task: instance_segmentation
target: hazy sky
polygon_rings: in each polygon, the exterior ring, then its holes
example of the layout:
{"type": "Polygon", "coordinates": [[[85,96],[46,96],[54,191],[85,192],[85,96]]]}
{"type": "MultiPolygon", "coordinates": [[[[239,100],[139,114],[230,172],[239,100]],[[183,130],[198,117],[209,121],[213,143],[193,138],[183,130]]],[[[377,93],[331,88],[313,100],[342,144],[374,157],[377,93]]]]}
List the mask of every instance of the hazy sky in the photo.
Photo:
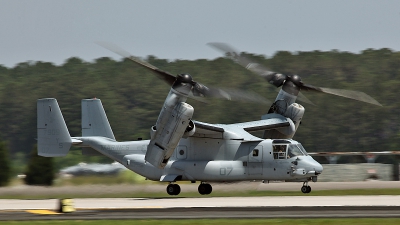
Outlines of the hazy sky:
{"type": "Polygon", "coordinates": [[[0,0],[0,64],[13,68],[17,63],[29,61],[42,61],[53,62],[58,65],[63,63],[66,59],[75,56],[87,61],[106,56],[121,59],[117,55],[95,44],[94,41],[108,41],[120,46],[136,56],[144,57],[151,55],[166,59],[187,59],[192,60],[201,58],[214,59],[222,54],[207,46],[207,42],[226,42],[243,51],[271,56],[277,51],[282,50],[294,51],[331,50],[358,52],[368,48],[389,48],[400,51],[400,0],[337,0],[331,1],[317,0],[313,1],[273,0],[201,0],[197,1],[181,0],[125,0],[70,0],[66,1],[56,0],[0,0]]]}

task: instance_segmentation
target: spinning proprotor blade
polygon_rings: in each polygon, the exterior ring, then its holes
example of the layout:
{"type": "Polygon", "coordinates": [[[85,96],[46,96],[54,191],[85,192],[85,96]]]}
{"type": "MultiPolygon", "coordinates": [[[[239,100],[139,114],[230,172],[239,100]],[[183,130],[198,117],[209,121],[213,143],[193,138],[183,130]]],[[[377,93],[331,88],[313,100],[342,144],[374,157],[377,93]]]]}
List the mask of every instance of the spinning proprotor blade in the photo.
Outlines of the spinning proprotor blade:
{"type": "MultiPolygon", "coordinates": [[[[210,46],[224,53],[234,61],[244,67],[248,69],[258,75],[264,77],[268,82],[277,87],[281,87],[282,85],[284,90],[286,88],[288,93],[297,96],[302,97],[300,92],[298,91],[302,90],[335,95],[360,101],[380,106],[382,106],[380,103],[365,93],[363,92],[340,89],[335,89],[319,87],[303,83],[301,77],[298,75],[286,75],[275,72],[259,64],[254,62],[246,57],[242,55],[236,50],[232,47],[227,44],[223,43],[209,43],[210,46]],[[290,85],[284,85],[286,84],[290,83],[290,85]]],[[[304,96],[303,98],[299,99],[310,103],[308,99],[308,102],[304,96]]]]}
{"type": "Polygon", "coordinates": [[[261,103],[266,104],[270,104],[271,102],[255,93],[251,92],[247,92],[239,90],[233,89],[224,89],[207,86],[199,82],[194,81],[189,74],[179,74],[175,76],[168,72],[162,70],[132,55],[126,51],[115,45],[110,43],[104,42],[97,42],[97,44],[117,54],[130,60],[157,75],[157,77],[163,80],[168,84],[173,87],[178,85],[174,85],[177,81],[185,83],[186,82],[192,84],[191,93],[196,100],[203,101],[195,97],[205,97],[218,98],[230,100],[249,101],[261,103]]]}

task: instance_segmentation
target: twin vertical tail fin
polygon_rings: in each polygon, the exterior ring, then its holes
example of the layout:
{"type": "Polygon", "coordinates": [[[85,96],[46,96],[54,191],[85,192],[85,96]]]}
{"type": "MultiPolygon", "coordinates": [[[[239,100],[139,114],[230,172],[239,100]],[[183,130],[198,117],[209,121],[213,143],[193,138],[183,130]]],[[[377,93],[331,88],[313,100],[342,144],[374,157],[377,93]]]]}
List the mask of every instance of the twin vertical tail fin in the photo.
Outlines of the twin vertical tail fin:
{"type": "Polygon", "coordinates": [[[109,138],[115,141],[115,138],[104,109],[100,100],[101,99],[82,99],[82,137],[89,136],[100,136],[109,138]]]}
{"type": "MultiPolygon", "coordinates": [[[[82,137],[93,136],[97,136],[106,137],[115,140],[115,138],[100,99],[83,99],[81,103],[82,115],[82,137]]],[[[82,154],[89,156],[98,156],[103,154],[90,147],[82,147],[82,154]]]]}
{"type": "Polygon", "coordinates": [[[72,144],[72,140],[63,117],[60,109],[56,99],[52,98],[46,98],[44,99],[39,99],[37,102],[37,124],[38,146],[38,155],[48,157],[66,156],[72,144]]]}
{"type": "MultiPolygon", "coordinates": [[[[66,156],[72,144],[78,144],[83,142],[77,138],[71,138],[59,106],[56,99],[52,98],[46,98],[37,100],[37,124],[38,146],[38,155],[48,157],[66,156]]],[[[82,99],[82,137],[97,136],[106,137],[115,140],[114,135],[102,105],[100,99],[82,99]]],[[[90,147],[82,147],[82,154],[87,155],[102,155],[90,147]]]]}

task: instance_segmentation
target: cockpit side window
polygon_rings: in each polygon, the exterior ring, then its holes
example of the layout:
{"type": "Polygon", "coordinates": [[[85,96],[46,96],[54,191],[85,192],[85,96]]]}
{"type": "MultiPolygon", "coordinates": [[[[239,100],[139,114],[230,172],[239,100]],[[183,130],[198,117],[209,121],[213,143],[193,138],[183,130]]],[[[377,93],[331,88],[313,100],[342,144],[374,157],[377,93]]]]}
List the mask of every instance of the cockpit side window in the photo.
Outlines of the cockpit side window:
{"type": "Polygon", "coordinates": [[[291,158],[297,156],[303,156],[304,154],[297,145],[293,144],[291,144],[290,146],[289,144],[288,153],[288,158],[291,158]]]}
{"type": "Polygon", "coordinates": [[[286,159],[287,157],[286,151],[287,147],[287,145],[273,145],[273,153],[274,159],[286,159]]]}

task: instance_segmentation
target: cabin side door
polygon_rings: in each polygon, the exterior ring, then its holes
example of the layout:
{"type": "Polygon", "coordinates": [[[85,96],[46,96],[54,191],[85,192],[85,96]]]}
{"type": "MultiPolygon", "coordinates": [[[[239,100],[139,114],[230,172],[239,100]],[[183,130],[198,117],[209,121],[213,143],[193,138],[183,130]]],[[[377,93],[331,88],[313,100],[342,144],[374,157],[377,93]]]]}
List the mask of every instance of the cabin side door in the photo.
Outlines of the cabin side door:
{"type": "Polygon", "coordinates": [[[249,150],[248,159],[248,166],[247,164],[248,171],[248,175],[262,175],[263,173],[263,147],[262,145],[259,145],[255,146],[250,146],[249,150]]]}

